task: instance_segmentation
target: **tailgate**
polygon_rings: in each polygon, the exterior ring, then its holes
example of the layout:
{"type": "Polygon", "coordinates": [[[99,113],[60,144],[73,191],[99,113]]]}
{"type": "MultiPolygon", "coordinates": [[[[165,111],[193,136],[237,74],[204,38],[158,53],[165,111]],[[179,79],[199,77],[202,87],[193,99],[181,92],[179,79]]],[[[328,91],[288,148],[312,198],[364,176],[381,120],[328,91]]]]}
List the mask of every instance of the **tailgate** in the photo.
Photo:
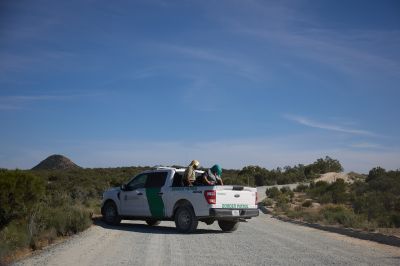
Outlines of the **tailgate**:
{"type": "Polygon", "coordinates": [[[245,187],[233,186],[216,186],[216,204],[212,207],[216,208],[239,209],[257,208],[256,201],[256,188],[245,187]]]}

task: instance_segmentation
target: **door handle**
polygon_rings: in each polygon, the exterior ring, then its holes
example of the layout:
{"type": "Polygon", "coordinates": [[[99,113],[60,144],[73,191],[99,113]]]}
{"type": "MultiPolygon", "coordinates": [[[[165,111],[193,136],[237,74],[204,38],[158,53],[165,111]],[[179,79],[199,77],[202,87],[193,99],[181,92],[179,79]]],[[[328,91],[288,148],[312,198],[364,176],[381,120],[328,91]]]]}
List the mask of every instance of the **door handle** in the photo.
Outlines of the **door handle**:
{"type": "Polygon", "coordinates": [[[138,192],[137,195],[143,195],[143,193],[142,192],[138,192]]]}
{"type": "Polygon", "coordinates": [[[159,192],[158,195],[161,195],[159,196],[163,195],[163,192],[159,192]]]}

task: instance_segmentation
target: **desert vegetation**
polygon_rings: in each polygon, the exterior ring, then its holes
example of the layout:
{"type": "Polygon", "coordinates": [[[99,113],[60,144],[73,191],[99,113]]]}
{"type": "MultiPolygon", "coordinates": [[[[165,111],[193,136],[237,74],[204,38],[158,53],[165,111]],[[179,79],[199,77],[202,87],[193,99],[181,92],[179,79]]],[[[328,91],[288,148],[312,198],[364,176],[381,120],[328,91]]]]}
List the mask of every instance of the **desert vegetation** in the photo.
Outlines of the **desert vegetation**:
{"type": "Polygon", "coordinates": [[[275,214],[279,215],[284,214],[291,218],[299,219],[311,222],[317,222],[325,224],[372,230],[379,228],[400,228],[400,170],[392,171],[387,171],[379,166],[370,170],[368,175],[363,179],[358,174],[352,183],[339,179],[331,183],[323,181],[312,182],[308,185],[303,184],[298,186],[292,193],[289,188],[284,188],[280,189],[274,188],[267,189],[266,194],[271,201],[264,200],[264,204],[273,207],[275,214]]]}
{"type": "Polygon", "coordinates": [[[59,237],[66,236],[82,231],[92,224],[91,216],[100,212],[101,193],[106,189],[121,184],[130,177],[146,169],[142,167],[125,167],[123,168],[97,169],[84,169],[80,168],[61,170],[12,170],[0,169],[0,262],[11,256],[14,251],[21,248],[36,249],[49,244],[59,237]]]}
{"type": "Polygon", "coordinates": [[[300,164],[293,166],[278,167],[270,170],[259,166],[247,166],[240,170],[224,170],[223,177],[226,184],[233,184],[257,186],[281,185],[309,181],[319,177],[322,174],[330,172],[342,172],[343,168],[339,161],[328,156],[324,158],[320,158],[311,164],[307,165],[300,164]]]}

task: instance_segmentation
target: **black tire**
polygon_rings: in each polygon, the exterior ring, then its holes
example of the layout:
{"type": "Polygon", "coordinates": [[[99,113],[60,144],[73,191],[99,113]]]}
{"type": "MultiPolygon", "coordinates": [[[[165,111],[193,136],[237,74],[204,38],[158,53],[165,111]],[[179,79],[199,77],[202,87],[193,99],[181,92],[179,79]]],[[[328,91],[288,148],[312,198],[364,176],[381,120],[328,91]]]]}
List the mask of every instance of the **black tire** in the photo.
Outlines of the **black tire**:
{"type": "Polygon", "coordinates": [[[221,231],[230,232],[236,231],[239,225],[239,221],[233,221],[219,220],[218,223],[219,227],[223,230],[221,231]]]}
{"type": "Polygon", "coordinates": [[[156,226],[160,224],[161,222],[162,221],[151,219],[147,219],[146,222],[149,226],[156,226]]]}
{"type": "Polygon", "coordinates": [[[110,201],[109,201],[104,204],[102,211],[103,219],[107,224],[112,225],[116,225],[120,224],[121,220],[120,216],[118,214],[117,208],[114,202],[110,201]]]}
{"type": "Polygon", "coordinates": [[[180,208],[179,206],[175,214],[175,224],[178,231],[182,233],[189,233],[194,232],[197,228],[198,224],[198,220],[191,206],[181,206],[180,208]]]}

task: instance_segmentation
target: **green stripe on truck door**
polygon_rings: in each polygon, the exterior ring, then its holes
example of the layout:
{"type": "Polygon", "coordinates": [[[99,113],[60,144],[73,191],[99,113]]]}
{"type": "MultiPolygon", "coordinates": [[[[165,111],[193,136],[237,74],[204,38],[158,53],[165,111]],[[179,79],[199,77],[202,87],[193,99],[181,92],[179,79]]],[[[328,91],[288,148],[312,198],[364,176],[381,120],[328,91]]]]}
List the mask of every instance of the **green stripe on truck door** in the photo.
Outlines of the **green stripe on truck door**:
{"type": "Polygon", "coordinates": [[[159,194],[161,190],[161,188],[146,188],[146,194],[149,207],[151,214],[153,218],[163,218],[164,216],[164,204],[162,198],[159,194]]]}

